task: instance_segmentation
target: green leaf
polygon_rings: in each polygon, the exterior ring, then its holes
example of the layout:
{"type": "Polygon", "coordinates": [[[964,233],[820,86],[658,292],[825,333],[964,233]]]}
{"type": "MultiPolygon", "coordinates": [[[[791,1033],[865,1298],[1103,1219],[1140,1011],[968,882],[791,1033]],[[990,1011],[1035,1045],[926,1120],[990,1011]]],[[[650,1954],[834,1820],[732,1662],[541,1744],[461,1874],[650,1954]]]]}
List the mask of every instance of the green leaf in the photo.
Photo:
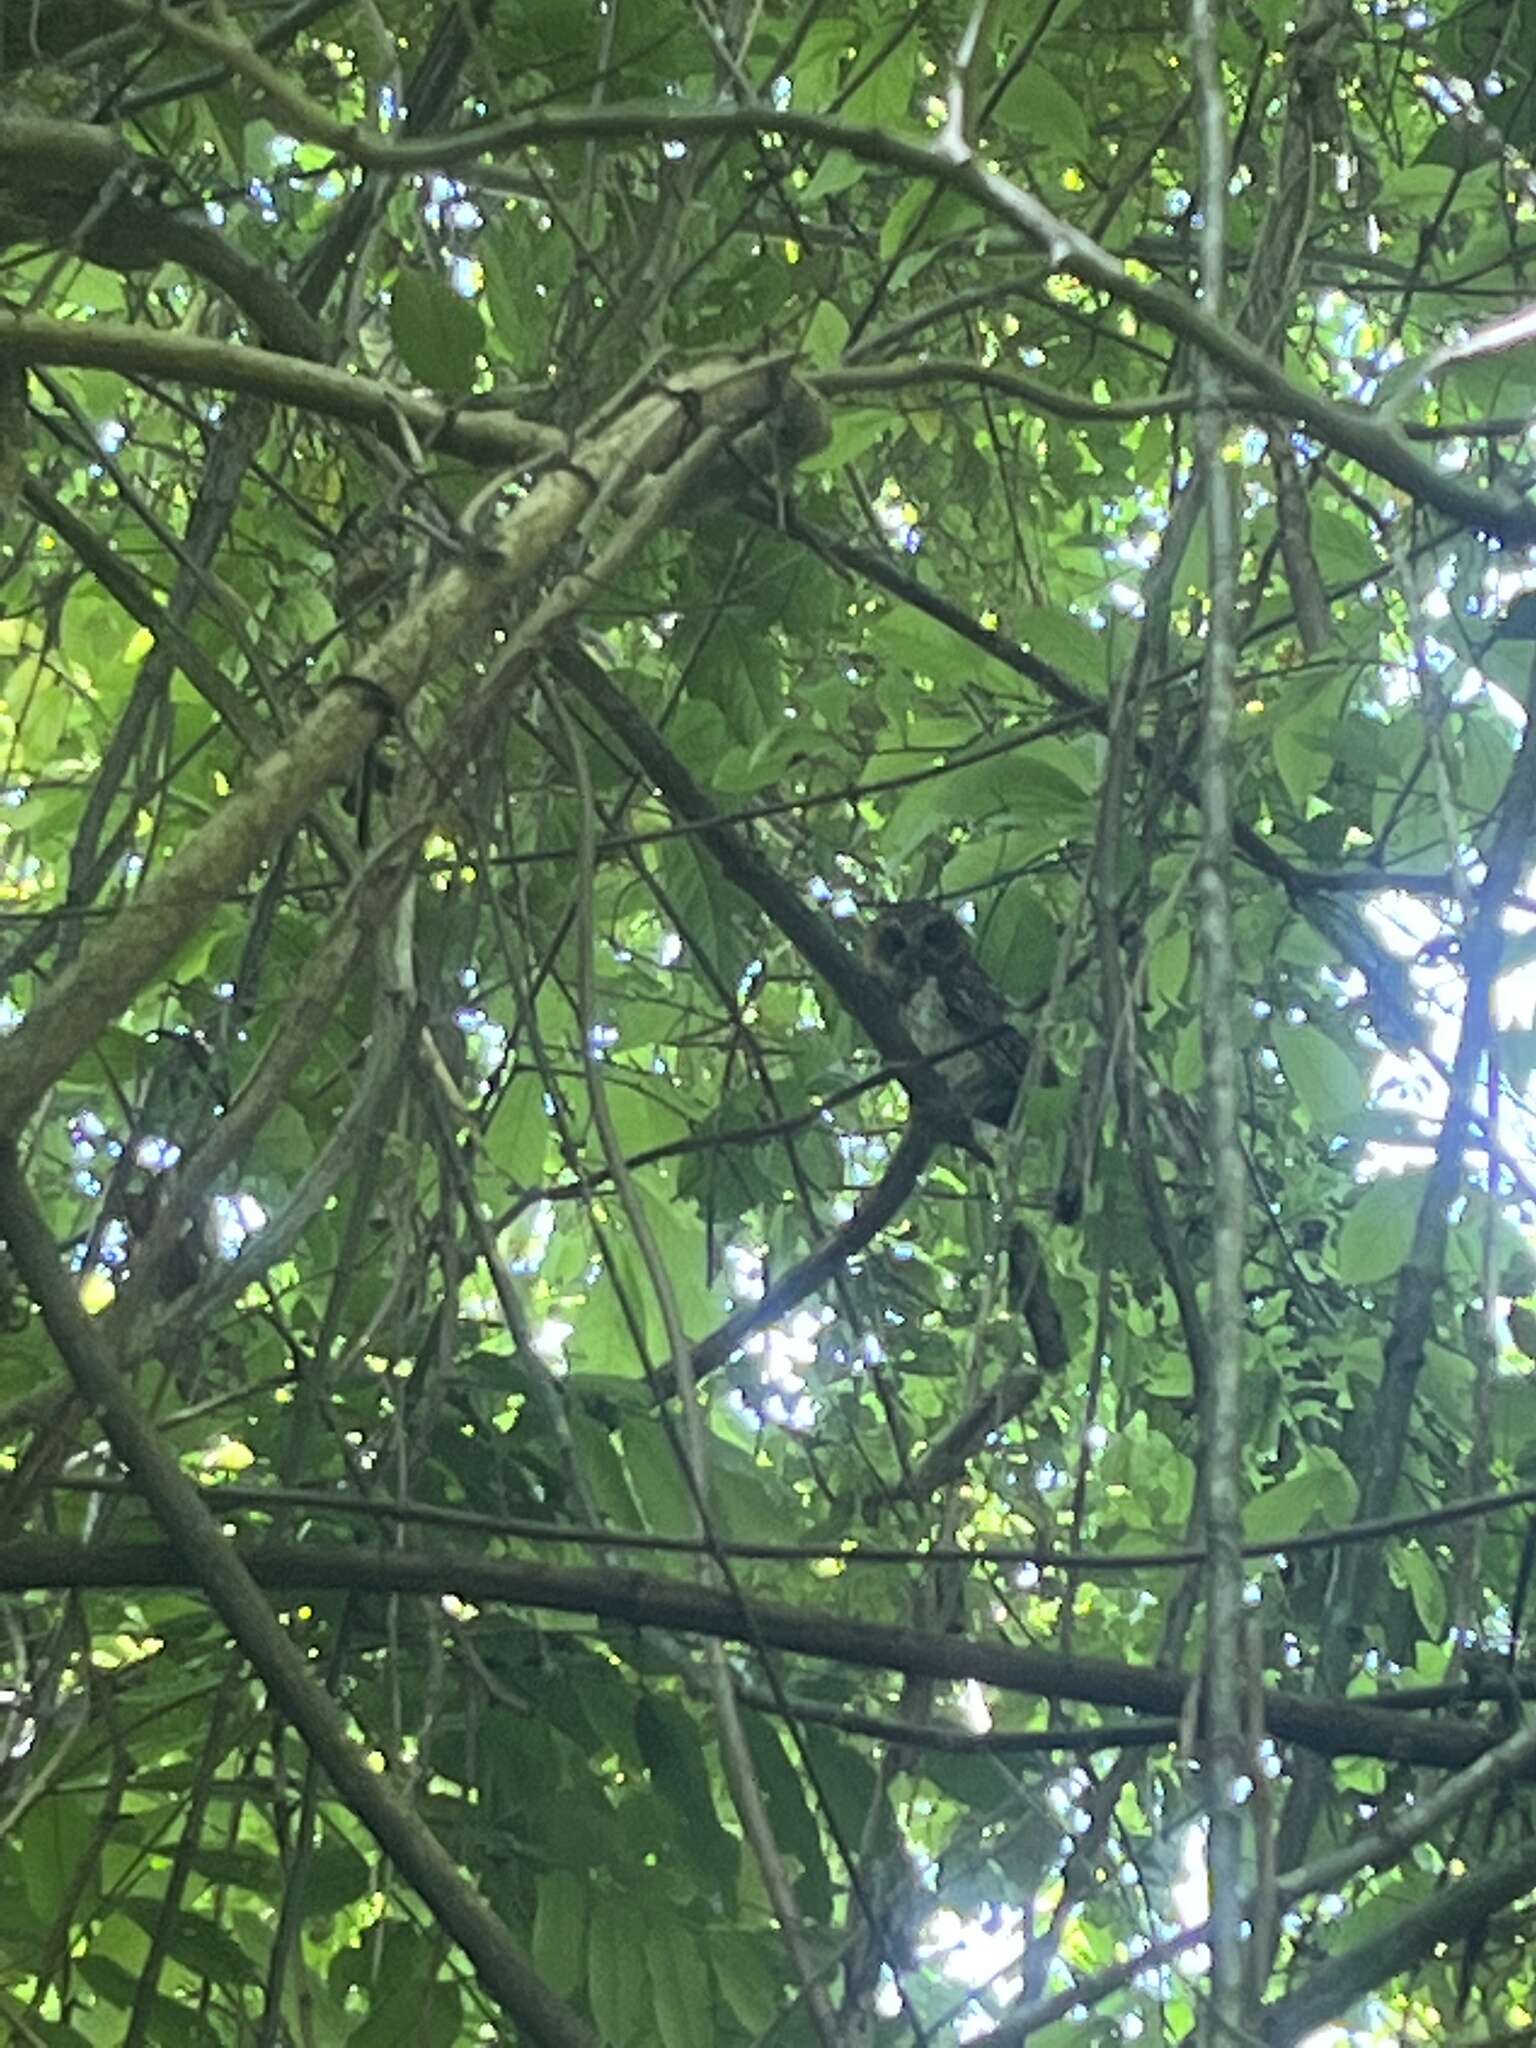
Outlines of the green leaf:
{"type": "Polygon", "coordinates": [[[1324,1032],[1313,1025],[1276,1025],[1272,1034],[1284,1074],[1315,1127],[1325,1137],[1337,1136],[1365,1105],[1367,1083],[1355,1060],[1324,1032]]]}
{"type": "Polygon", "coordinates": [[[1442,1575],[1419,1543],[1393,1543],[1388,1552],[1389,1571],[1394,1583],[1408,1590],[1426,1637],[1432,1643],[1439,1643],[1444,1637],[1448,1613],[1448,1596],[1442,1575]]]}
{"type": "Polygon", "coordinates": [[[773,1827],[774,1839],[800,1865],[794,1893],[802,1911],[815,1921],[830,1918],[833,1902],[831,1879],[822,1844],[820,1828],[808,1802],[802,1772],[788,1756],[778,1729],[766,1716],[743,1711],[741,1719],[756,1774],[773,1827]]]}
{"type": "Polygon", "coordinates": [[[569,1997],[583,1981],[586,1964],[587,1885],[573,1870],[557,1869],[539,1875],[536,1890],[537,1899],[532,1940],[534,1968],[556,1997],[569,1997]]]}
{"type": "Polygon", "coordinates": [[[1108,636],[1095,630],[1063,610],[1039,607],[1027,607],[1009,613],[1005,621],[1006,628],[1027,647],[1075,681],[1103,684],[1108,650],[1108,636]]]}
{"type": "Polygon", "coordinates": [[[1023,755],[1000,755],[936,775],[931,781],[917,785],[899,797],[886,825],[884,839],[887,859],[903,860],[936,831],[955,821],[978,822],[998,815],[1029,819],[1038,830],[1047,831],[1053,822],[1060,833],[1083,814],[1088,804],[1084,792],[1056,768],[1023,755]]]}
{"type": "Polygon", "coordinates": [[[695,1867],[715,1884],[726,1885],[734,1878],[738,1860],[737,1845],[720,1824],[711,1790],[698,1728],[679,1702],[653,1691],[642,1696],[635,1711],[636,1738],[656,1792],[676,1810],[680,1820],[679,1839],[686,1842],[695,1867]]]}
{"type": "MultiPolygon", "coordinates": [[[[834,472],[850,463],[891,432],[894,421],[889,413],[862,410],[855,412],[841,412],[833,420],[831,440],[826,447],[806,457],[799,465],[800,471],[807,474],[834,472]]],[[[823,364],[836,360],[836,354],[822,358],[823,364]]]]}
{"type": "Polygon", "coordinates": [[[147,1936],[160,1938],[168,1955],[197,1975],[217,1981],[238,1981],[245,1971],[246,1958],[231,1934],[219,1923],[201,1914],[183,1911],[163,1916],[159,1902],[145,1898],[128,1898],[118,1905],[120,1915],[135,1922],[147,1936]]]}
{"type": "Polygon", "coordinates": [[[644,2036],[649,2007],[645,1949],[646,1917],[628,1900],[605,1897],[594,1902],[588,1937],[588,1998],[601,2039],[615,2048],[623,2048],[644,2036]]]}
{"type": "Polygon", "coordinates": [[[868,639],[871,650],[934,680],[964,682],[975,675],[978,660],[974,647],[953,628],[912,607],[897,607],[880,615],[870,629],[868,639]]]}
{"type": "Polygon", "coordinates": [[[865,177],[869,165],[846,151],[833,149],[822,159],[813,177],[801,195],[801,203],[808,205],[819,199],[835,195],[851,188],[865,177]]]}
{"type": "Polygon", "coordinates": [[[778,2010],[780,1992],[769,1945],[760,1938],[724,1929],[710,1941],[710,1958],[723,1999],[746,2034],[754,2040],[766,2034],[778,2010]]]}
{"type": "Polygon", "coordinates": [[[542,1078],[533,1070],[517,1074],[505,1088],[484,1133],[484,1153],[486,1160],[509,1188],[520,1189],[537,1185],[542,1178],[549,1127],[542,1078]]]}
{"type": "Polygon", "coordinates": [[[1030,62],[1018,73],[1001,98],[994,120],[1018,141],[1058,151],[1079,163],[1088,163],[1096,157],[1088,121],[1075,98],[1037,62],[1030,62]]]}
{"type": "Polygon", "coordinates": [[[1328,777],[1335,756],[1329,733],[1298,720],[1284,722],[1270,728],[1270,753],[1287,795],[1296,811],[1305,816],[1311,799],[1328,777]]]}
{"type": "Polygon", "coordinates": [[[1350,1286],[1367,1286],[1396,1274],[1410,1250],[1424,1191],[1424,1175],[1414,1172],[1399,1174],[1383,1174],[1367,1186],[1350,1210],[1338,1234],[1336,1258],[1338,1277],[1350,1286]]]}
{"type": "Polygon", "coordinates": [[[648,1926],[645,1949],[655,2004],[655,2015],[662,2048],[712,2048],[715,2041],[708,1975],[696,1943],[681,1923],[669,1917],[658,1916],[648,1926]]]}
{"type": "MultiPolygon", "coordinates": [[[[583,1406],[575,1405],[568,1420],[582,1476],[593,1497],[594,1504],[616,1527],[638,1529],[645,1525],[623,1465],[604,1424],[583,1406]]],[[[579,1374],[572,1375],[572,1393],[589,1385],[591,1376],[579,1374]]]]}
{"type": "MultiPolygon", "coordinates": [[[[208,2037],[205,2021],[191,2009],[159,1992],[149,1994],[145,2007],[150,2039],[169,2048],[206,2048],[208,2037]]],[[[125,2015],[132,2010],[139,1994],[138,1978],[104,1955],[89,1952],[71,1965],[103,2005],[125,2015]]],[[[247,1981],[248,1971],[242,1967],[240,1982],[247,1981]]]]}
{"type": "Polygon", "coordinates": [[[1364,526],[1357,520],[1319,506],[1311,509],[1309,521],[1310,540],[1320,573],[1326,584],[1348,584],[1379,574],[1383,563],[1376,546],[1364,526]]]}
{"type": "MultiPolygon", "coordinates": [[[[802,340],[802,350],[807,359],[818,368],[829,368],[840,360],[851,331],[848,320],[831,300],[825,298],[819,302],[802,340]]],[[[870,440],[886,427],[885,415],[845,414],[834,425],[833,441],[830,448],[807,460],[806,467],[815,467],[839,447],[838,429],[847,427],[851,419],[876,419],[878,423],[870,440]]],[[[851,459],[851,453],[842,453],[837,455],[837,463],[851,459]]]]}
{"type": "Polygon", "coordinates": [[[1192,938],[1188,929],[1181,927],[1161,938],[1152,948],[1147,957],[1147,987],[1161,1009],[1179,1002],[1184,998],[1189,979],[1192,956],[1192,938]]]}
{"type": "Polygon", "coordinates": [[[458,1988],[448,1982],[432,1981],[404,1996],[378,1998],[366,2019],[347,2036],[348,2048],[453,2048],[460,2039],[463,2020],[462,2002],[458,1988]]]}
{"type": "Polygon", "coordinates": [[[881,230],[879,249],[881,262],[889,264],[901,249],[913,224],[921,218],[925,209],[932,209],[933,191],[922,181],[914,180],[887,216],[881,230]]]}
{"type": "Polygon", "coordinates": [[[625,1462],[648,1529],[657,1534],[677,1535],[692,1534],[696,1527],[697,1509],[681,1468],[679,1454],[668,1432],[651,1416],[633,1418],[624,1425],[622,1436],[625,1462]]]}
{"type": "Polygon", "coordinates": [[[1282,1543],[1287,1537],[1304,1533],[1317,1518],[1331,1525],[1343,1525],[1353,1514],[1358,1493],[1353,1480],[1337,1457],[1312,1446],[1305,1464],[1247,1503],[1242,1517],[1245,1541],[1282,1543]]]}
{"type": "Polygon", "coordinates": [[[439,392],[466,394],[473,388],[477,370],[477,357],[485,341],[482,317],[476,305],[462,297],[441,280],[412,270],[398,276],[391,294],[390,319],[392,338],[413,378],[439,392]]]}
{"type": "Polygon", "coordinates": [[[374,1885],[374,1874],[362,1853],[333,1828],[328,1828],[308,1865],[302,1898],[305,1920],[329,1919],[368,1896],[374,1885]]]}
{"type": "Polygon", "coordinates": [[[978,954],[982,965],[1005,994],[1021,1004],[1030,1002],[1050,987],[1055,967],[1058,941],[1055,925],[1041,903],[1038,886],[1023,878],[1011,884],[981,921],[978,954]]]}
{"type": "Polygon", "coordinates": [[[92,1840],[91,1810],[86,1798],[55,1793],[38,1800],[26,1813],[18,1829],[22,1872],[28,1904],[39,1920],[49,1921],[74,1894],[76,1875],[92,1840]]]}
{"type": "MultiPolygon", "coordinates": [[[[890,129],[906,127],[915,83],[915,61],[912,42],[904,38],[891,55],[878,65],[849,96],[842,109],[842,117],[849,125],[890,129]]],[[[874,54],[879,42],[860,49],[861,64],[874,54]]],[[[878,42],[886,41],[883,27],[878,42]]]]}
{"type": "Polygon", "coordinates": [[[1514,757],[1513,735],[1505,721],[1480,707],[1472,707],[1463,716],[1462,751],[1458,790],[1464,802],[1478,815],[1490,814],[1498,804],[1510,775],[1514,757]]]}

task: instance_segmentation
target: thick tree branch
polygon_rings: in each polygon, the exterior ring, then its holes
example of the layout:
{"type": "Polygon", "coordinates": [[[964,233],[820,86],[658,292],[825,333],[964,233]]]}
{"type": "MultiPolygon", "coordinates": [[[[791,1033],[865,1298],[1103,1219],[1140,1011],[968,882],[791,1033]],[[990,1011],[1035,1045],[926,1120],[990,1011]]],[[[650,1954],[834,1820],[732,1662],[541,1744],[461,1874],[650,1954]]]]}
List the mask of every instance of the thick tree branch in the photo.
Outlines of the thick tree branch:
{"type": "Polygon", "coordinates": [[[164,180],[164,167],[153,157],[136,152],[103,126],[33,116],[0,119],[0,238],[77,244],[83,256],[111,270],[134,271],[173,261],[219,289],[240,309],[267,343],[296,357],[321,357],[325,352],[324,332],[265,265],[246,255],[230,236],[202,222],[181,218],[148,189],[164,180]]]}
{"type": "Polygon", "coordinates": [[[970,1143],[970,1120],[956,1112],[938,1071],[922,1057],[899,1022],[884,986],[837,937],[831,919],[812,909],[803,896],[741,833],[723,823],[713,802],[651,724],[612,683],[602,667],[582,646],[564,640],[550,652],[553,666],[615,733],[662,795],[675,816],[696,826],[698,839],[709,850],[728,880],[752,898],[831,988],[844,1008],[857,1020],[879,1052],[904,1069],[904,1084],[940,1133],[970,1143]]]}
{"type": "Polygon", "coordinates": [[[570,438],[559,429],[501,410],[459,411],[392,384],[310,360],[185,333],[108,321],[58,321],[45,316],[0,313],[0,355],[31,365],[61,365],[105,369],[129,378],[156,378],[255,395],[316,414],[372,428],[404,455],[413,445],[400,431],[404,422],[417,444],[490,469],[517,467],[566,452],[570,438]]]}
{"type": "MultiPolygon", "coordinates": [[[[325,693],[292,734],[167,862],[151,871],[112,923],[89,939],[72,968],[43,990],[18,1029],[0,1043],[0,1129],[19,1130],[44,1089],[64,1071],[332,784],[345,781],[391,714],[403,711],[441,671],[446,647],[466,666],[501,618],[511,595],[533,578],[596,500],[680,462],[704,433],[741,431],[782,403],[787,386],[778,371],[755,363],[704,366],[662,391],[643,397],[605,431],[577,449],[570,463],[550,471],[507,511],[494,539],[448,568],[370,651],[366,672],[325,693]]],[[[591,592],[585,575],[569,577],[527,622],[523,637],[549,630],[591,592]]],[[[626,521],[624,546],[638,548],[666,508],[645,503],[626,521]]],[[[463,720],[468,750],[472,720],[463,720]]],[[[463,688],[463,666],[451,681],[463,688]]]]}
{"type": "MultiPolygon", "coordinates": [[[[595,1616],[603,1622],[755,1643],[855,1667],[903,1672],[959,1683],[971,1678],[1004,1691],[1178,1719],[1188,1709],[1189,1675],[999,1642],[894,1629],[800,1606],[754,1601],[749,1619],[729,1593],[676,1579],[600,1568],[560,1568],[511,1560],[330,1546],[265,1544],[239,1547],[238,1558],[256,1583],[287,1593],[320,1592],[456,1594],[476,1602],[595,1616]]],[[[1325,1756],[1365,1755],[1432,1768],[1464,1769],[1493,1746],[1484,1728],[1462,1720],[1427,1725],[1348,1699],[1320,1700],[1271,1689],[1263,1694],[1265,1725],[1275,1737],[1325,1756]]],[[[0,1547],[0,1591],[197,1585],[201,1574],[171,1544],[84,1545],[33,1537],[0,1547]]]]}
{"type": "Polygon", "coordinates": [[[1448,1884],[1423,1905],[1404,1912],[1376,1935],[1321,1966],[1298,1990],[1263,2009],[1265,2048],[1286,2048],[1331,2020],[1341,2018],[1364,1994],[1428,1959],[1438,1947],[1463,1940],[1536,1886],[1536,1840],[1525,1840],[1509,1852],[1448,1884]]]}

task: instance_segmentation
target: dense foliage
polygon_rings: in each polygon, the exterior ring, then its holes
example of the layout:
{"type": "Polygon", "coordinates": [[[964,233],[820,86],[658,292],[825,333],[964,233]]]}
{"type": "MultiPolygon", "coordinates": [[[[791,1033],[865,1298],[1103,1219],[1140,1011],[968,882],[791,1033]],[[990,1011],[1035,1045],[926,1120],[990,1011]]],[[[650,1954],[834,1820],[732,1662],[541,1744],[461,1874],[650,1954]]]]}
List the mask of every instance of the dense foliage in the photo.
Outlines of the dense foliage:
{"type": "Polygon", "coordinates": [[[1536,1988],[1520,1898],[1536,1886],[1519,1650],[1536,1530],[1531,995],[1532,668],[1536,11],[1529,0],[1232,2],[960,0],[61,0],[4,10],[0,815],[3,1666],[0,2013],[22,2043],[704,2044],[1206,2037],[1288,2043],[1333,2022],[1471,2042],[1532,2025],[1536,1988]],[[867,943],[884,909],[922,900],[969,926],[939,993],[1023,1068],[1010,1127],[994,1129],[867,943]]]}

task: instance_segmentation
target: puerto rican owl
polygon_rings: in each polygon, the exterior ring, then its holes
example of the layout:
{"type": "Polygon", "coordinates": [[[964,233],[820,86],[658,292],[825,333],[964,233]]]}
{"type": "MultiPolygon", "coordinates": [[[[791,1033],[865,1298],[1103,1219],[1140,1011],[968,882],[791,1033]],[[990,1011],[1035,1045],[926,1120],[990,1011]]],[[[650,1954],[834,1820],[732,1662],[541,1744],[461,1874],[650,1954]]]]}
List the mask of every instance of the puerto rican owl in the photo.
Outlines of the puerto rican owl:
{"type": "Polygon", "coordinates": [[[973,1120],[1000,1129],[1008,1123],[1027,1059],[1027,1044],[1008,1020],[1004,998],[979,963],[968,930],[943,906],[919,903],[883,909],[872,928],[869,943],[871,967],[896,1000],[904,1028],[920,1052],[936,1062],[936,1071],[973,1120]],[[967,1049],[946,1060],[937,1057],[962,1044],[967,1049]]]}

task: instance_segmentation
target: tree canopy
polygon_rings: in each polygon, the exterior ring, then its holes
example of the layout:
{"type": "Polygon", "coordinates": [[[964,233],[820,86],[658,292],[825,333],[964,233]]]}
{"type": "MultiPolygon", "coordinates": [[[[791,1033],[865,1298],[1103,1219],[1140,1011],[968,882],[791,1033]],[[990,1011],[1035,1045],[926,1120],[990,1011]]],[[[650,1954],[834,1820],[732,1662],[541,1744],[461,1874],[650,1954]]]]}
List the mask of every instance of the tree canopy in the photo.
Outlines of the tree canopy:
{"type": "Polygon", "coordinates": [[[1478,2043],[1532,2026],[1529,1585],[1536,1556],[1536,1147],[1532,1147],[1536,329],[1536,13],[1531,0],[983,0],[55,0],[1,17],[0,946],[0,1580],[4,1601],[0,2016],[17,2043],[689,2048],[1091,2039],[1293,2043],[1329,2027],[1478,2043]],[[916,996],[870,945],[895,906],[932,906],[937,964],[916,996]]]}

